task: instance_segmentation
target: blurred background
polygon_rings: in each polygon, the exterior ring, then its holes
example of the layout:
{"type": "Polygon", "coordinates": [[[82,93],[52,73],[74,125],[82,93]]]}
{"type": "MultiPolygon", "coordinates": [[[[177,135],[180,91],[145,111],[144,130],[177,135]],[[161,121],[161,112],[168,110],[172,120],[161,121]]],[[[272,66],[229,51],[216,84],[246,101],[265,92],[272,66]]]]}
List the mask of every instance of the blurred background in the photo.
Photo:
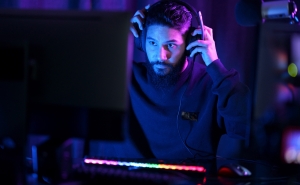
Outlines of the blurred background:
{"type": "MultiPolygon", "coordinates": [[[[214,30],[214,38],[216,42],[217,50],[220,58],[227,68],[235,68],[240,72],[242,80],[248,85],[251,86],[253,82],[253,78],[250,77],[254,72],[254,67],[256,59],[256,44],[258,38],[257,33],[257,27],[242,27],[236,22],[234,12],[237,0],[225,0],[221,1],[213,0],[184,0],[196,9],[202,12],[204,24],[214,30]]],[[[2,0],[0,3],[1,8],[39,9],[55,9],[78,10],[117,11],[130,11],[134,14],[136,10],[140,9],[149,4],[153,4],[159,0],[2,0]]],[[[135,59],[140,61],[140,57],[144,57],[137,51],[135,51],[135,59]]]]}
{"type": "MultiPolygon", "coordinates": [[[[248,85],[254,98],[256,84],[255,82],[257,73],[260,26],[243,26],[238,24],[235,17],[235,7],[238,1],[239,0],[184,0],[196,9],[202,11],[203,20],[205,25],[212,28],[217,50],[219,57],[227,69],[235,68],[240,73],[241,81],[248,85]]],[[[34,9],[47,10],[47,9],[91,11],[128,11],[132,12],[132,16],[138,9],[144,8],[148,4],[152,4],[158,1],[156,0],[0,0],[0,8],[7,9],[34,9]]],[[[251,143],[235,143],[225,136],[222,139],[220,145],[225,147],[220,147],[219,152],[219,156],[234,156],[240,148],[254,149],[250,147],[251,143]]],[[[263,134],[259,136],[263,137],[255,137],[261,130],[256,127],[253,122],[251,136],[256,138],[252,141],[258,143],[268,138],[263,134]]],[[[144,54],[136,49],[134,51],[134,60],[142,61],[144,57],[144,54]]],[[[32,138],[28,141],[32,143],[36,143],[40,140],[36,138],[32,138]]],[[[295,0],[295,3],[300,7],[300,0],[295,0]]],[[[83,149],[79,147],[74,150],[79,152],[83,149]]],[[[299,12],[297,12],[297,16],[299,17],[299,12]]],[[[263,145],[259,147],[266,147],[263,145]]],[[[78,154],[80,157],[80,152],[78,154]]]]}

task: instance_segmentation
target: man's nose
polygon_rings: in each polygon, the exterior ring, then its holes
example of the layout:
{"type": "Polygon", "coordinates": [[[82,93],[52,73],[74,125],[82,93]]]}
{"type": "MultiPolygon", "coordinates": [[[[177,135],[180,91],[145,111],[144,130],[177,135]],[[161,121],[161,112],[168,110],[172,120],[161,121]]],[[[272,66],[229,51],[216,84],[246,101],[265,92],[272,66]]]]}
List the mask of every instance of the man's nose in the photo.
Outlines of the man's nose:
{"type": "Polygon", "coordinates": [[[168,59],[169,57],[169,53],[168,49],[164,46],[162,46],[159,51],[159,56],[158,54],[159,60],[164,61],[168,59]]]}

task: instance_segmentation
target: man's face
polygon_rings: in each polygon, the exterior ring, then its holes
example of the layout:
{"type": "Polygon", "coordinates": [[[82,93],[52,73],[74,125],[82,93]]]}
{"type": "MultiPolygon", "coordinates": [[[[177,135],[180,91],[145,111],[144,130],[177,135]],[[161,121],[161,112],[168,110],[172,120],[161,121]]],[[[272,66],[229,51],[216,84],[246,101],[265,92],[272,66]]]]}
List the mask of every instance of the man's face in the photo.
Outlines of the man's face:
{"type": "Polygon", "coordinates": [[[156,25],[152,25],[148,27],[146,38],[146,53],[149,61],[155,73],[160,76],[164,76],[169,74],[173,72],[174,68],[178,66],[178,65],[182,65],[182,61],[185,50],[185,36],[179,31],[175,29],[166,26],[156,25]]]}

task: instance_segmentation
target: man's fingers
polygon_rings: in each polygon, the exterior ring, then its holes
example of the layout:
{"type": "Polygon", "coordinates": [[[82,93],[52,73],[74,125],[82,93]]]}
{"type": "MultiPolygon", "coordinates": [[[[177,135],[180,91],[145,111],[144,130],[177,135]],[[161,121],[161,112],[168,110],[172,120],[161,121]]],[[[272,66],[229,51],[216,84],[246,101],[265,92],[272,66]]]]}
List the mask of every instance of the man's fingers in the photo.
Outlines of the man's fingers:
{"type": "Polygon", "coordinates": [[[134,36],[135,37],[139,37],[138,33],[134,26],[132,25],[131,24],[130,30],[134,36]]]}
{"type": "Polygon", "coordinates": [[[197,40],[189,44],[186,48],[188,50],[189,50],[195,47],[207,47],[207,45],[205,41],[199,40],[197,40]]]}
{"type": "Polygon", "coordinates": [[[212,36],[213,30],[213,29],[209,27],[205,26],[205,30],[207,30],[212,36]]]}
{"type": "Polygon", "coordinates": [[[211,38],[213,37],[212,34],[213,33],[212,28],[205,26],[204,27],[204,31],[200,28],[195,29],[192,33],[192,36],[195,36],[199,34],[203,34],[204,32],[204,40],[207,40],[207,38],[211,38]],[[210,37],[206,36],[209,35],[210,35],[210,37]]]}
{"type": "Polygon", "coordinates": [[[143,30],[143,21],[144,19],[139,15],[141,14],[138,14],[131,19],[131,23],[130,30],[135,37],[136,37],[140,36],[138,34],[139,31],[136,29],[143,30]]]}
{"type": "Polygon", "coordinates": [[[135,12],[134,16],[142,16],[140,17],[145,18],[144,10],[139,10],[135,12]]]}
{"type": "Polygon", "coordinates": [[[138,34],[139,31],[136,29],[143,30],[143,26],[145,17],[145,14],[146,10],[150,8],[150,4],[146,5],[145,8],[137,11],[136,11],[130,22],[132,23],[130,27],[130,30],[135,37],[136,37],[140,36],[138,34]]]}
{"type": "Polygon", "coordinates": [[[213,33],[212,29],[207,29],[206,28],[205,33],[206,40],[213,40],[213,33]]]}
{"type": "Polygon", "coordinates": [[[198,28],[196,29],[192,32],[192,36],[199,35],[197,34],[202,34],[202,29],[198,28]]]}
{"type": "Polygon", "coordinates": [[[198,53],[202,53],[204,50],[204,48],[198,47],[197,47],[191,52],[190,57],[192,57],[196,54],[198,53]]]}
{"type": "Polygon", "coordinates": [[[140,30],[144,29],[143,28],[143,24],[144,20],[145,19],[141,18],[141,16],[137,15],[139,16],[135,16],[131,19],[131,23],[133,24],[137,24],[140,30]]]}

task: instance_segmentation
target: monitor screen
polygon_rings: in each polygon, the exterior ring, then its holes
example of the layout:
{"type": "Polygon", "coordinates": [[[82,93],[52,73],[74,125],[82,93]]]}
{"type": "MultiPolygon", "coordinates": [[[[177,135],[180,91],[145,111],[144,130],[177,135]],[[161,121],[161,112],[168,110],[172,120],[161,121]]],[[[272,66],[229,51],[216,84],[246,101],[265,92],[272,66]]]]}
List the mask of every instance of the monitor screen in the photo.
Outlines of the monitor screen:
{"type": "MultiPolygon", "coordinates": [[[[93,139],[104,139],[117,140],[122,139],[121,130],[121,123],[127,110],[128,98],[127,87],[130,79],[133,48],[133,39],[129,31],[131,12],[101,11],[49,10],[1,9],[0,14],[0,52],[4,58],[6,65],[2,61],[1,79],[9,83],[22,80],[25,106],[22,111],[26,110],[26,127],[29,134],[48,135],[55,137],[81,137],[93,139]]],[[[9,93],[10,99],[14,100],[18,93],[9,93]]]]}

